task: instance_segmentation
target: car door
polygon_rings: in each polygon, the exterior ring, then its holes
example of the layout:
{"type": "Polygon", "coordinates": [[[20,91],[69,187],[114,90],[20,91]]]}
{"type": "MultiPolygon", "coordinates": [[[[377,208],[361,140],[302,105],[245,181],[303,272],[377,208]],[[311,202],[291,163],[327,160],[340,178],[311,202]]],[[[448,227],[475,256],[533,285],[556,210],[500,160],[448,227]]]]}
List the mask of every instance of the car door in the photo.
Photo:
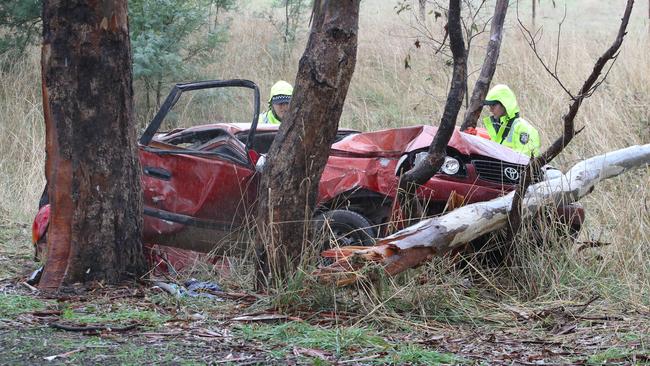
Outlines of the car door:
{"type": "MultiPolygon", "coordinates": [[[[191,126],[165,126],[165,119],[180,98],[180,93],[226,86],[250,87],[255,93],[256,87],[252,82],[238,81],[214,81],[176,85],[161,109],[140,139],[139,154],[141,164],[145,219],[144,224],[144,239],[148,242],[207,252],[219,246],[225,247],[241,241],[246,220],[253,210],[257,181],[254,165],[248,155],[248,147],[217,123],[195,124],[191,126]]],[[[255,120],[251,127],[254,136],[255,120]]],[[[253,113],[257,116],[259,107],[253,113]]],[[[203,122],[215,122],[208,119],[203,122]]]]}

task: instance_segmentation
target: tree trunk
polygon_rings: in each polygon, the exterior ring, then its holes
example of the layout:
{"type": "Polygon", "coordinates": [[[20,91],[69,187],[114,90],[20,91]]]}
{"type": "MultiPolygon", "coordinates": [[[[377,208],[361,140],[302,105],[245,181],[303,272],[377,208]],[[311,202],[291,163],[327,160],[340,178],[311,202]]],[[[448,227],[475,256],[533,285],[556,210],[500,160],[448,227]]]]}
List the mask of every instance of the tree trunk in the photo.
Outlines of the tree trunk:
{"type": "MultiPolygon", "coordinates": [[[[461,246],[487,233],[495,231],[508,225],[508,213],[515,193],[511,191],[508,195],[489,201],[476,203],[458,208],[447,214],[425,220],[381,240],[374,247],[343,247],[326,251],[325,256],[338,259],[335,263],[316,272],[324,282],[333,282],[339,285],[346,285],[357,281],[357,273],[368,273],[360,270],[368,262],[381,263],[386,273],[391,276],[418,265],[434,256],[441,255],[461,246]]],[[[650,163],[650,144],[634,146],[593,157],[578,163],[562,176],[530,186],[523,201],[524,217],[532,217],[542,206],[563,204],[574,202],[591,193],[596,185],[603,180],[618,176],[630,170],[645,166],[650,163]]]]}
{"type": "Polygon", "coordinates": [[[40,286],[47,289],[54,289],[67,284],[97,280],[112,283],[130,277],[141,275],[145,269],[141,243],[142,219],[142,204],[135,132],[133,121],[131,61],[126,1],[86,1],[80,0],[63,2],[46,0],[43,5],[42,85],[47,140],[49,196],[52,207],[48,236],[48,256],[40,286]]]}
{"type": "Polygon", "coordinates": [[[419,2],[419,11],[420,17],[423,22],[426,20],[426,4],[427,0],[418,0],[419,2]]]}
{"type": "Polygon", "coordinates": [[[398,198],[403,214],[407,220],[419,216],[416,202],[414,202],[416,187],[425,183],[436,173],[444,161],[446,154],[446,148],[454,130],[458,113],[461,107],[465,90],[465,83],[467,76],[467,57],[462,33],[460,0],[449,0],[449,15],[447,27],[450,40],[450,46],[453,57],[453,74],[450,88],[441,120],[436,133],[429,148],[427,158],[415,167],[401,176],[398,198]]]}
{"type": "Polygon", "coordinates": [[[503,26],[507,11],[509,0],[497,0],[491,26],[490,35],[490,40],[488,44],[480,75],[474,87],[469,105],[465,113],[464,120],[460,128],[463,131],[470,127],[476,127],[479,116],[483,106],[483,102],[490,86],[496,67],[500,52],[500,47],[503,35],[503,26]]]}
{"type": "Polygon", "coordinates": [[[155,90],[156,96],[156,110],[159,110],[161,106],[162,90],[163,85],[162,84],[162,76],[158,76],[158,78],[156,82],[155,90]]]}
{"type": "Polygon", "coordinates": [[[289,113],[279,130],[270,149],[260,185],[258,221],[259,236],[256,249],[260,259],[260,275],[268,279],[272,268],[274,278],[281,278],[296,266],[311,233],[310,221],[317,197],[318,184],[329,155],[330,148],[335,138],[343,105],[356,62],[359,0],[315,0],[313,7],[312,27],[306,49],[300,61],[289,113]]]}
{"type": "Polygon", "coordinates": [[[538,0],[532,0],[532,28],[535,29],[536,17],[536,1],[538,0]]]}

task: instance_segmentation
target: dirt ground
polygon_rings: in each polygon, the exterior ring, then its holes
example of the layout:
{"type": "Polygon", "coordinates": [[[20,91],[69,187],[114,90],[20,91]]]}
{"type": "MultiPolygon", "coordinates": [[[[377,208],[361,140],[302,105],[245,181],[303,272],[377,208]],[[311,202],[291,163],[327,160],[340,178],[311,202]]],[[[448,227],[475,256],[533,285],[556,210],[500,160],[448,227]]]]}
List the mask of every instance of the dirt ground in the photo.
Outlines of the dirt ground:
{"type": "Polygon", "coordinates": [[[387,364],[535,365],[637,365],[650,364],[650,314],[596,301],[546,305],[535,309],[503,305],[481,320],[450,322],[385,321],[380,317],[368,320],[367,314],[351,312],[313,312],[297,310],[285,315],[274,310],[268,297],[229,289],[220,294],[219,299],[199,298],[176,298],[149,283],[135,283],[112,287],[97,284],[84,288],[74,288],[58,294],[45,294],[25,284],[25,279],[36,266],[30,255],[26,227],[5,225],[0,231],[3,242],[0,260],[0,364],[15,365],[46,364],[222,364],[245,365],[289,364],[342,365],[387,364]]]}

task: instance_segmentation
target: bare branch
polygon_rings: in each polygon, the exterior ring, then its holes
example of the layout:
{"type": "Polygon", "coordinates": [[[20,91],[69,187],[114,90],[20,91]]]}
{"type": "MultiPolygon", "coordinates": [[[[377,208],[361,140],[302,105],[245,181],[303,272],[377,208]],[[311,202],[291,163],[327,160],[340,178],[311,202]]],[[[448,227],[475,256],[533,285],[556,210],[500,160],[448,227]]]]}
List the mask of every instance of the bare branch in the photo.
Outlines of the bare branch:
{"type": "Polygon", "coordinates": [[[604,81],[618,55],[618,52],[623,41],[633,5],[634,0],[628,0],[626,7],[617,36],[614,42],[596,62],[591,73],[585,81],[578,94],[573,100],[568,112],[563,117],[564,128],[562,136],[557,139],[541,156],[537,157],[530,162],[525,175],[515,194],[509,216],[511,228],[511,236],[517,233],[520,227],[521,221],[521,206],[523,193],[531,183],[536,171],[556,157],[570,142],[576,134],[574,123],[575,117],[583,101],[591,95],[597,86],[604,81]],[[611,59],[613,61],[602,80],[598,81],[602,71],[611,59]]]}
{"type": "Polygon", "coordinates": [[[558,25],[558,29],[556,45],[556,55],[555,60],[554,71],[556,75],[558,74],[557,67],[560,56],[560,50],[561,30],[562,26],[566,18],[566,10],[567,8],[565,3],[564,9],[564,13],[563,17],[559,23],[558,25]]]}
{"type": "Polygon", "coordinates": [[[486,54],[481,71],[481,73],[475,85],[469,105],[465,113],[464,120],[460,129],[465,130],[469,127],[475,127],[482,107],[482,103],[485,97],[495,71],[500,51],[500,47],[503,35],[503,26],[508,6],[508,0],[498,0],[496,4],[490,32],[490,40],[487,47],[486,54]]]}
{"type": "MultiPolygon", "coordinates": [[[[597,82],[600,76],[602,71],[610,60],[616,60],[619,50],[624,38],[632,9],[635,0],[628,0],[626,6],[625,12],[616,38],[612,45],[604,52],[594,65],[592,72],[584,83],[570,107],[568,113],[563,117],[564,123],[564,132],[563,136],[557,139],[542,155],[539,159],[540,166],[549,162],[562,151],[565,146],[569,143],[575,134],[573,122],[583,100],[591,95],[597,86],[597,82]]],[[[598,84],[603,83],[603,78],[598,84]]],[[[609,69],[605,75],[609,74],[609,69]]]]}
{"type": "MultiPolygon", "coordinates": [[[[575,98],[573,95],[560,79],[556,72],[552,71],[540,55],[537,49],[537,42],[536,40],[541,28],[533,35],[529,29],[523,24],[519,16],[518,7],[517,8],[517,19],[520,26],[520,30],[526,41],[536,57],[546,71],[559,85],[570,97],[573,101],[575,98]]],[[[557,52],[559,53],[559,49],[557,52]]]]}

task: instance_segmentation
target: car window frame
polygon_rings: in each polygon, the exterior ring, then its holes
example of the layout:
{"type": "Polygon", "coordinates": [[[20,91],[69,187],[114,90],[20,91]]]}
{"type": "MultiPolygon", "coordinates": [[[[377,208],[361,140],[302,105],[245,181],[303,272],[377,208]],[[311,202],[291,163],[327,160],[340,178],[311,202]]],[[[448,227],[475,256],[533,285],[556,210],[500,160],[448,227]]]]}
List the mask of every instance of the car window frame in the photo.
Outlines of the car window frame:
{"type": "MultiPolygon", "coordinates": [[[[258,118],[260,111],[260,94],[258,86],[252,81],[244,79],[231,79],[229,80],[211,80],[205,81],[175,84],[165,100],[163,104],[149,124],[138,141],[142,148],[153,153],[164,154],[180,154],[204,156],[213,156],[227,159],[236,163],[241,164],[243,163],[237,159],[228,159],[229,157],[215,152],[185,149],[162,149],[149,146],[165,118],[169,112],[178,101],[184,92],[198,90],[225,87],[239,87],[252,89],[254,96],[254,108],[253,118],[245,147],[247,153],[253,145],[258,122],[258,118]]],[[[247,165],[255,165],[252,160],[250,154],[246,153],[247,165]]]]}

